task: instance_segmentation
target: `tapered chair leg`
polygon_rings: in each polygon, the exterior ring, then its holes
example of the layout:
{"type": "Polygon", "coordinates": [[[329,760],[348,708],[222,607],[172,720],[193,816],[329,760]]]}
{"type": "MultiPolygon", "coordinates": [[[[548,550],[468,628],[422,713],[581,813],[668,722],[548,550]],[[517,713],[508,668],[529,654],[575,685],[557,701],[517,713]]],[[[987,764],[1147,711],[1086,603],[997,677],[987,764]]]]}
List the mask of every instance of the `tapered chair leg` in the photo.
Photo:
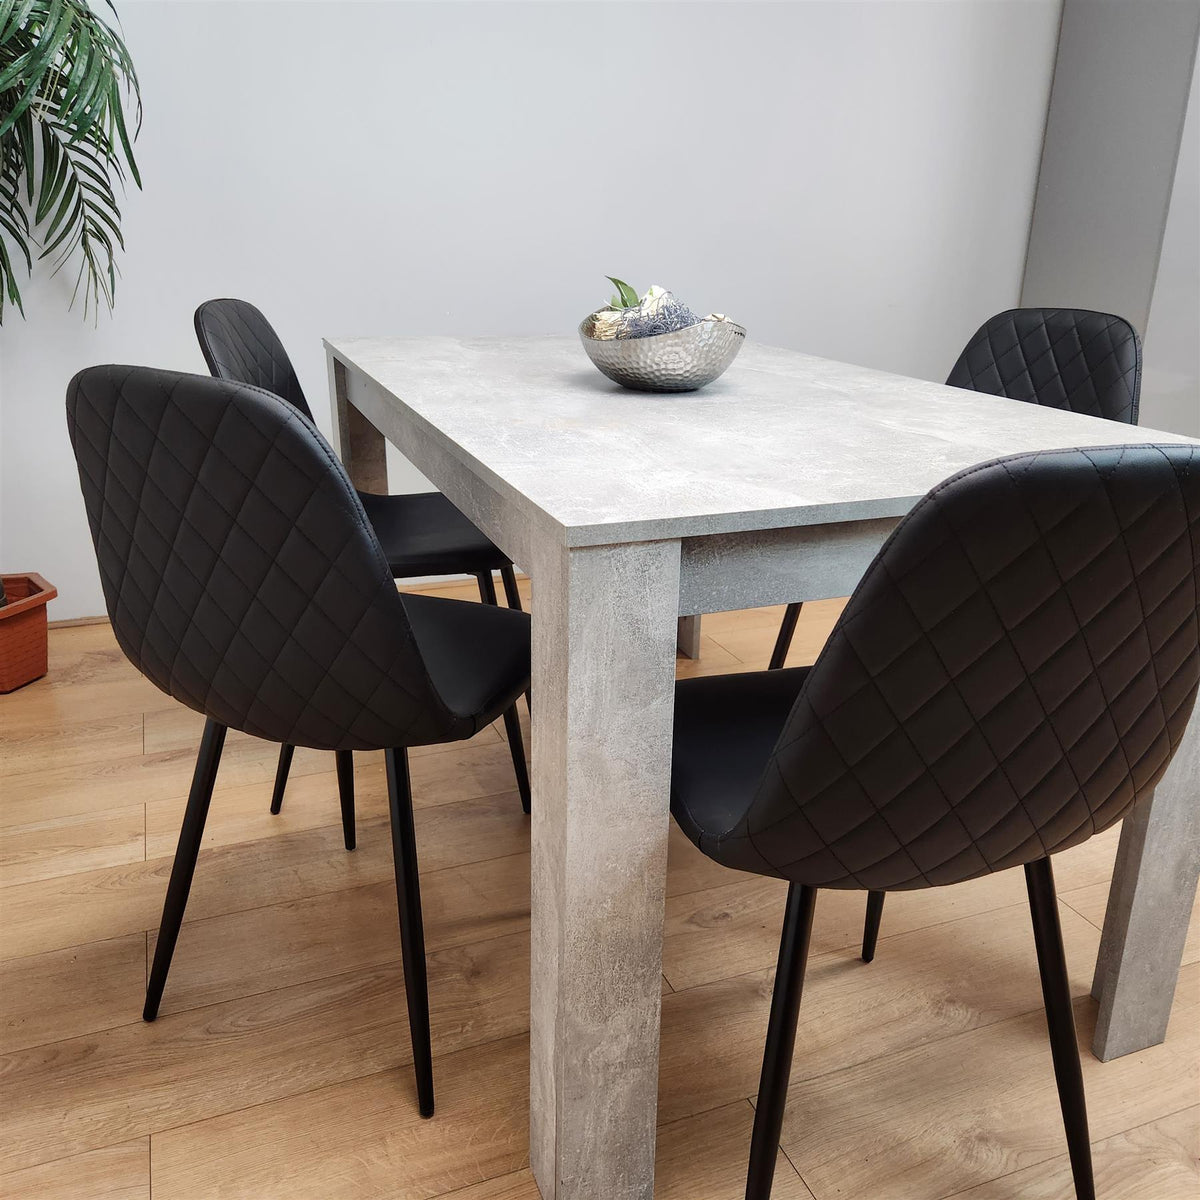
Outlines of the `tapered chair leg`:
{"type": "Polygon", "coordinates": [[[143,1013],[144,1020],[152,1022],[156,1018],[185,910],[227,728],[209,718],[204,728],[165,900],[143,1013]]]}
{"type": "Polygon", "coordinates": [[[492,573],[488,571],[477,574],[477,580],[482,603],[498,606],[498,598],[492,573]]]}
{"type": "Polygon", "coordinates": [[[419,1110],[421,1117],[428,1118],[434,1114],[434,1099],[427,976],[414,824],[407,750],[392,749],[385,752],[391,829],[406,995],[419,1110]]]}
{"type": "Polygon", "coordinates": [[[345,849],[354,850],[356,846],[355,811],[353,756],[351,751],[336,751],[335,757],[345,849]]]}
{"type": "Polygon", "coordinates": [[[874,958],[886,893],[882,891],[869,891],[868,894],[861,959],[869,964],[874,958]]]}
{"type": "MultiPolygon", "coordinates": [[[[513,567],[510,565],[501,569],[501,576],[503,581],[507,604],[509,608],[518,611],[523,611],[523,606],[513,567]]],[[[528,707],[532,712],[531,697],[531,691],[527,687],[525,694],[528,707]]],[[[525,811],[529,811],[528,806],[525,811]]]]}
{"type": "MultiPolygon", "coordinates": [[[[518,713],[515,705],[504,713],[504,724],[523,810],[528,814],[531,810],[530,785],[518,713]]],[[[484,572],[477,575],[481,601],[492,606],[499,605],[492,572],[484,572]]],[[[502,570],[510,607],[520,608],[519,595],[513,605],[513,595],[516,589],[515,577],[512,578],[512,589],[510,593],[508,579],[513,569],[509,567],[502,570]]]]}
{"type": "Polygon", "coordinates": [[[784,667],[802,607],[802,603],[791,603],[787,605],[771,658],[768,669],[775,670],[784,667]]]}
{"type": "Polygon", "coordinates": [[[270,809],[271,813],[276,815],[280,813],[295,746],[288,744],[281,744],[270,809]]]}
{"type": "Polygon", "coordinates": [[[503,718],[523,811],[527,814],[531,812],[531,802],[530,785],[518,713],[515,704],[504,712],[503,718]]]}
{"type": "Polygon", "coordinates": [[[789,888],[755,1114],[745,1200],[769,1200],[771,1192],[785,1107],[817,890],[793,883],[789,888]]]}
{"type": "Polygon", "coordinates": [[[501,569],[501,574],[508,608],[518,611],[523,611],[522,603],[513,567],[510,565],[501,569]]]}
{"type": "Polygon", "coordinates": [[[1051,861],[1047,857],[1025,865],[1026,879],[1051,1049],[1077,1200],[1095,1200],[1095,1193],[1084,1089],[1078,1049],[1069,981],[1062,940],[1051,861]]]}

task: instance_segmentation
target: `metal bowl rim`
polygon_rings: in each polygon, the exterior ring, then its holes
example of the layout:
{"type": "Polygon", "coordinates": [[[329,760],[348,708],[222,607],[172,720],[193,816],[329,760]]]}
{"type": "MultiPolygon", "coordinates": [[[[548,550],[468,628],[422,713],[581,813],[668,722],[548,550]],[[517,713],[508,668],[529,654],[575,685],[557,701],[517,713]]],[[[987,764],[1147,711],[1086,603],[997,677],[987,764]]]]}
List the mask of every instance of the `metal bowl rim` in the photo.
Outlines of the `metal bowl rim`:
{"type": "Polygon", "coordinates": [[[585,332],[584,326],[594,314],[590,314],[579,324],[578,331],[581,338],[587,341],[597,343],[617,343],[637,341],[648,342],[664,338],[674,337],[706,325],[713,326],[729,327],[731,331],[746,335],[746,328],[728,319],[719,321],[711,318],[705,318],[695,323],[676,330],[667,331],[638,338],[596,338],[585,332]]]}

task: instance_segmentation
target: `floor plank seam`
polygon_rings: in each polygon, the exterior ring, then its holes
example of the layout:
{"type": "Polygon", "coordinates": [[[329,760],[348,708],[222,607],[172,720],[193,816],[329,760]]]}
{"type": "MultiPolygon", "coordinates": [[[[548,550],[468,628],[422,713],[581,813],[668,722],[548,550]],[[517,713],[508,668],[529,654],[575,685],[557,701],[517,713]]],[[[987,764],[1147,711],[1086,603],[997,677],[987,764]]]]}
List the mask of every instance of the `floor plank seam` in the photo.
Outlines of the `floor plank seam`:
{"type": "MultiPolygon", "coordinates": [[[[179,1008],[166,1008],[160,1015],[160,1020],[190,1014],[267,995],[284,988],[303,987],[348,977],[364,971],[395,966],[401,962],[399,946],[396,948],[396,957],[295,980],[283,985],[274,985],[255,991],[238,993],[179,1008]]],[[[132,1019],[75,1034],[68,1038],[58,1038],[20,1048],[12,1053],[22,1053],[85,1037],[92,1037],[110,1031],[143,1024],[139,1013],[132,1019]]],[[[910,1043],[914,1046],[931,1046],[939,1042],[998,1025],[1011,1020],[1019,1020],[1041,1010],[1035,1007],[997,1020],[973,1026],[968,1029],[958,1030],[919,1042],[910,1043]]],[[[431,958],[446,952],[468,950],[520,934],[525,930],[512,930],[465,942],[455,942],[428,950],[431,958]]],[[[766,966],[694,985],[690,988],[677,989],[671,986],[669,979],[663,974],[671,990],[667,995],[683,995],[688,992],[757,975],[772,969],[766,966]]],[[[148,984],[151,957],[150,936],[154,929],[143,930],[145,938],[145,983],[148,984]]],[[[844,954],[844,950],[832,950],[813,956],[812,962],[839,957],[844,954]]],[[[818,1075],[806,1076],[801,1082],[817,1080],[850,1068],[843,1066],[818,1075]]],[[[235,914],[262,911],[267,908],[279,907],[296,902],[289,901],[276,905],[266,905],[244,910],[237,910],[235,914]]],[[[66,951],[81,949],[119,938],[99,940],[62,949],[66,951]]],[[[886,1056],[882,1054],[855,1061],[851,1066],[858,1067],[886,1056]]],[[[375,883],[361,885],[355,888],[341,890],[347,892],[380,886],[375,883]]],[[[220,914],[214,917],[200,918],[195,922],[220,919],[228,914],[220,914]]],[[[322,893],[318,896],[304,899],[318,899],[322,896],[336,893],[322,893]]],[[[477,1043],[477,1045],[489,1045],[490,1041],[477,1043]]],[[[41,953],[58,953],[62,951],[57,950],[41,953]]],[[[21,959],[10,959],[4,961],[17,962],[21,959]]],[[[506,1041],[506,1037],[492,1040],[506,1041]]],[[[184,928],[190,923],[185,921],[184,928]]],[[[22,957],[39,957],[37,955],[22,957]]]]}
{"type": "Polygon", "coordinates": [[[796,1162],[781,1144],[779,1148],[779,1152],[793,1169],[801,1183],[812,1197],[816,1198],[816,1193],[805,1179],[796,1162]]]}
{"type": "MultiPolygon", "coordinates": [[[[263,996],[288,988],[309,986],[351,976],[368,970],[401,965],[401,949],[397,944],[395,957],[293,981],[286,984],[267,987],[261,990],[226,996],[186,1007],[172,1009],[164,1007],[158,1020],[164,1020],[171,1017],[202,1012],[206,1010],[263,996]]],[[[105,1032],[145,1024],[138,1012],[134,1019],[74,1034],[66,1038],[57,1038],[23,1047],[10,1053],[18,1054],[86,1037],[93,1037],[105,1032]]],[[[465,942],[454,942],[427,950],[433,959],[443,953],[468,950],[528,932],[523,929],[516,929],[465,942]]],[[[151,959],[150,936],[154,929],[142,931],[145,938],[144,986],[148,986],[151,959]]],[[[91,942],[44,953],[56,953],[84,948],[120,938],[112,938],[91,942]]],[[[254,909],[240,910],[238,912],[254,912],[276,906],[270,905],[254,909]]],[[[135,1011],[140,1000],[138,996],[135,1000],[135,1011]]],[[[361,887],[373,887],[379,884],[369,884],[361,887]]],[[[10,959],[4,961],[15,962],[21,959],[10,959]]],[[[199,920],[211,920],[220,918],[202,918],[199,920]]],[[[481,1042],[476,1044],[485,1045],[491,1042],[481,1042]]],[[[187,929],[187,921],[182,928],[187,929]]],[[[133,936],[126,934],[119,937],[133,936]]],[[[493,1040],[506,1040],[502,1038],[493,1040]]]]}
{"type": "MultiPolygon", "coordinates": [[[[976,1034],[982,1030],[994,1030],[1004,1025],[1023,1021],[1034,1015],[1044,1015],[1043,1007],[1038,1006],[966,1028],[951,1031],[921,1040],[905,1041],[904,1050],[926,1049],[976,1034]]],[[[796,1078],[794,1066],[788,1087],[795,1088],[833,1077],[840,1073],[857,1070],[863,1067],[895,1056],[895,1049],[889,1049],[881,1053],[830,1069],[821,1073],[796,1078]]],[[[796,1051],[797,1057],[802,1057],[803,1047],[796,1051]]],[[[1090,1054],[1090,1045],[1085,1051],[1090,1054]]]]}
{"type": "MultiPolygon", "coordinates": [[[[935,1200],[953,1200],[968,1195],[977,1188],[998,1182],[1051,1162],[1068,1157],[1064,1140],[1063,1149],[1035,1162],[1023,1163],[1012,1170],[985,1180],[978,1181],[968,1186],[935,1198],[935,1200]]],[[[1089,1143],[1093,1152],[1104,1143],[1133,1133],[1194,1110],[1200,1115],[1200,1105],[1190,1104],[1167,1113],[1162,1113],[1149,1120],[1114,1131],[1102,1138],[1094,1139],[1089,1143]]]]}
{"type": "MultiPolygon", "coordinates": [[[[1073,905],[1063,896],[1057,897],[1061,903],[1078,916],[1094,929],[1102,933],[1102,927],[1073,905]]],[[[1080,889],[1071,889],[1074,890],[1082,890],[1080,889]]]]}
{"type": "Polygon", "coordinates": [[[100,946],[108,942],[113,942],[147,933],[146,929],[135,929],[105,937],[94,938],[89,941],[41,950],[28,954],[0,957],[0,969],[9,964],[22,962],[45,955],[65,953],[80,951],[93,946],[100,946]]]}
{"type": "MultiPolygon", "coordinates": [[[[282,985],[267,987],[260,991],[247,992],[212,1000],[186,1007],[171,1009],[166,1007],[166,996],[158,1021],[172,1017],[199,1013],[205,1010],[252,999],[290,988],[305,987],[350,977],[367,971],[402,966],[401,950],[397,945],[395,957],[294,981],[282,985]]],[[[514,930],[506,933],[496,934],[470,942],[456,942],[440,947],[427,949],[428,956],[432,959],[443,953],[465,951],[526,932],[526,930],[514,930]]],[[[140,1016],[137,1021],[126,1022],[110,1028],[122,1028],[140,1023],[140,1016]]],[[[487,1045],[494,1041],[502,1041],[511,1034],[504,1037],[474,1044],[487,1045]]],[[[147,945],[147,963],[150,957],[147,945]]],[[[431,989],[431,996],[437,993],[431,989]]]]}
{"type": "MultiPolygon", "coordinates": [[[[1017,902],[986,910],[982,913],[970,913],[910,928],[900,933],[879,936],[878,941],[879,948],[889,941],[894,942],[911,935],[956,924],[960,922],[977,919],[980,915],[994,915],[1025,907],[1024,903],[1017,902]]],[[[730,975],[724,975],[687,986],[678,986],[671,984],[672,994],[684,994],[722,982],[728,982],[758,974],[773,969],[772,964],[764,963],[763,965],[730,975]]],[[[810,954],[809,961],[810,966],[835,957],[848,957],[852,960],[859,957],[858,950],[859,942],[855,940],[839,947],[810,954]]],[[[678,895],[697,895],[706,890],[716,890],[727,885],[717,885],[717,888],[703,889],[678,895]]],[[[671,983],[664,970],[663,975],[671,983]]]]}
{"type": "MultiPolygon", "coordinates": [[[[276,901],[227,910],[201,917],[185,918],[183,927],[193,924],[305,902],[379,886],[390,881],[388,877],[369,882],[356,883],[349,887],[331,888],[318,892],[302,895],[286,901],[276,901]]],[[[55,946],[25,954],[6,956],[0,956],[0,965],[17,962],[47,954],[57,953],[127,937],[141,932],[154,933],[159,924],[156,917],[154,923],[141,929],[133,929],[104,938],[98,938],[82,943],[73,943],[67,946],[55,946]]],[[[421,879],[429,878],[447,871],[457,870],[486,863],[499,863],[529,855],[529,850],[519,850],[511,854],[468,861],[420,872],[421,879]]],[[[165,855],[143,861],[168,863],[173,861],[173,855],[165,855]]],[[[341,829],[340,823],[327,826],[314,827],[320,829],[341,829]]],[[[70,874],[51,878],[64,881],[75,877],[70,874]]],[[[13,889],[30,885],[25,883],[12,884],[13,889]]],[[[207,853],[228,847],[211,847],[207,853]]],[[[500,935],[493,935],[480,941],[489,941],[500,935]]],[[[244,845],[253,843],[229,843],[230,846],[244,845]]],[[[89,873],[89,872],[76,872],[75,876],[89,873]]],[[[387,818],[378,818],[386,823],[387,818]]],[[[465,945],[474,943],[454,943],[465,945]]]]}
{"type": "MultiPolygon", "coordinates": [[[[23,1167],[18,1167],[11,1170],[0,1172],[0,1185],[10,1176],[67,1162],[75,1158],[103,1152],[136,1140],[140,1137],[144,1137],[148,1144],[147,1150],[148,1162],[150,1158],[149,1144],[151,1140],[149,1133],[120,1139],[83,1150],[77,1150],[65,1155],[58,1156],[23,1167]]],[[[7,1193],[0,1191],[3,1200],[18,1200],[14,1197],[9,1197],[7,1193]]]]}
{"type": "MultiPolygon", "coordinates": [[[[736,663],[742,666],[752,666],[726,646],[720,639],[719,635],[707,634],[703,635],[710,640],[720,649],[725,653],[730,655],[736,663]]],[[[683,662],[694,661],[704,662],[702,658],[698,660],[690,660],[684,659],[683,662]]]]}
{"type": "MultiPolygon", "coordinates": [[[[411,1066],[411,1057],[383,1068],[330,1081],[317,1086],[279,1095],[247,1105],[220,1111],[198,1119],[153,1129],[141,1136],[154,1137],[204,1124],[209,1121],[223,1119],[320,1092],[332,1088],[407,1071],[411,1066]]],[[[433,1064],[456,1055],[506,1043],[529,1040],[528,1031],[463,1046],[455,1050],[432,1054],[433,1064]]],[[[409,1104],[416,1113],[416,1097],[404,1090],[408,1083],[407,1076],[397,1095],[398,1102],[409,1104]]]]}
{"type": "MultiPolygon", "coordinates": [[[[103,1026],[78,1032],[67,1037],[53,1038],[46,1041],[23,1046],[12,1050],[0,1052],[0,1056],[10,1056],[21,1055],[83,1038],[95,1037],[138,1024],[143,1023],[139,1013],[136,1018],[127,1021],[123,1020],[115,1024],[103,1026]]],[[[134,1008],[141,998],[137,997],[135,1002],[134,1008]]]]}
{"type": "MultiPolygon", "coordinates": [[[[166,999],[158,1020],[162,1023],[172,1017],[201,1013],[206,1010],[250,1000],[289,988],[300,988],[346,978],[366,971],[402,965],[399,947],[395,958],[348,968],[250,992],[227,996],[180,1008],[166,1008],[166,999]]],[[[54,1038],[2,1053],[17,1055],[118,1030],[145,1024],[139,1010],[142,997],[138,996],[132,1001],[132,1010],[136,1015],[130,1020],[78,1032],[67,1037],[54,1038]]],[[[525,932],[520,929],[470,942],[456,942],[428,952],[432,958],[443,952],[469,950],[525,932]]],[[[148,986],[151,957],[148,931],[146,931],[144,986],[148,986]]],[[[514,1035],[471,1044],[482,1046],[514,1035]]]]}
{"type": "MultiPolygon", "coordinates": [[[[190,782],[190,770],[199,741],[199,732],[194,744],[147,751],[145,747],[144,718],[143,712],[142,752],[113,757],[90,758],[56,766],[45,764],[14,772],[0,769],[0,781],[10,785],[35,778],[53,770],[73,770],[86,771],[90,768],[115,766],[137,763],[145,759],[155,761],[176,756],[181,759],[182,789],[185,796],[190,782]]],[[[493,724],[485,728],[492,731],[493,736],[482,737],[482,730],[469,739],[420,748],[423,752],[418,758],[431,758],[456,751],[477,741],[479,746],[503,745],[503,736],[493,724]]],[[[295,763],[289,777],[297,778],[332,772],[332,768],[320,767],[306,769],[299,763],[295,763]]],[[[230,789],[251,786],[255,784],[222,784],[219,780],[213,794],[216,799],[224,788],[230,789]]],[[[170,713],[186,710],[180,704],[172,708],[159,711],[170,713]]],[[[267,762],[275,751],[271,749],[264,752],[262,761],[267,762]]],[[[82,816],[89,812],[105,812],[104,807],[75,814],[64,814],[82,816]]],[[[264,773],[263,779],[269,795],[270,785],[268,775],[264,773]]],[[[255,738],[266,747],[272,747],[271,743],[255,738]]],[[[528,726],[523,724],[523,732],[528,736],[528,726]]],[[[369,751],[361,753],[376,754],[381,752],[369,751]]],[[[419,807],[440,807],[427,804],[419,807]]],[[[131,712],[125,716],[137,715],[131,712]]],[[[0,765],[4,756],[0,755],[0,765]]]]}

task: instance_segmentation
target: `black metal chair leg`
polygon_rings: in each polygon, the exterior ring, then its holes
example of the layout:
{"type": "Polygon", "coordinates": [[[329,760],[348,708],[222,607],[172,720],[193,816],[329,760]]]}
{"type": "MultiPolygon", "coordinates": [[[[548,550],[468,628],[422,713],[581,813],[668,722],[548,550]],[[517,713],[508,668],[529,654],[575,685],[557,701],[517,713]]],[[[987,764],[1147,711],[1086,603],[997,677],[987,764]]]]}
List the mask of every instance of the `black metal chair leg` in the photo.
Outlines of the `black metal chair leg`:
{"type": "Polygon", "coordinates": [[[802,603],[789,603],[786,608],[785,613],[771,658],[768,669],[775,670],[783,667],[787,657],[802,607],[802,603]]]}
{"type": "Polygon", "coordinates": [[[480,573],[477,578],[481,601],[492,606],[498,606],[498,598],[492,573],[489,571],[480,573]]]}
{"type": "Polygon", "coordinates": [[[281,744],[270,809],[271,813],[276,815],[280,812],[295,747],[290,744],[281,744]]]}
{"type": "Polygon", "coordinates": [[[385,755],[394,864],[407,1004],[419,1109],[421,1117],[428,1118],[434,1114],[434,1098],[427,977],[414,824],[407,753],[406,749],[389,749],[385,755]]]}
{"type": "Polygon", "coordinates": [[[792,883],[789,887],[754,1122],[745,1200],[770,1200],[785,1107],[817,889],[792,883]]]}
{"type": "Polygon", "coordinates": [[[862,947],[862,958],[864,962],[870,963],[874,958],[886,893],[882,891],[869,891],[868,895],[862,947]]]}
{"type": "Polygon", "coordinates": [[[209,718],[204,728],[165,900],[143,1013],[144,1020],[152,1022],[156,1018],[185,910],[227,728],[209,718]]]}
{"type": "Polygon", "coordinates": [[[354,850],[356,846],[355,811],[353,756],[351,751],[336,751],[335,757],[345,849],[354,850]]]}
{"type": "Polygon", "coordinates": [[[531,804],[530,785],[518,712],[515,704],[503,713],[503,718],[523,810],[527,814],[531,812],[531,804]]]}
{"type": "MultiPolygon", "coordinates": [[[[530,784],[518,714],[515,705],[504,713],[504,723],[523,811],[528,814],[531,810],[530,784]]],[[[476,576],[482,602],[498,607],[498,599],[491,571],[476,576]]],[[[502,568],[502,576],[510,608],[520,609],[520,599],[516,589],[516,582],[511,567],[502,568]]],[[[526,691],[527,703],[529,695],[526,691]]]]}
{"type": "Polygon", "coordinates": [[[1025,865],[1025,872],[1051,1049],[1077,1200],[1095,1200],[1095,1193],[1084,1089],[1078,1049],[1069,981],[1062,940],[1051,861],[1047,857],[1025,865]]]}
{"type": "Polygon", "coordinates": [[[503,583],[508,608],[518,611],[524,611],[513,567],[510,565],[501,569],[500,573],[503,583]]]}
{"type": "MultiPolygon", "coordinates": [[[[523,606],[515,575],[514,569],[511,565],[501,569],[501,576],[503,581],[507,604],[509,608],[518,611],[523,611],[523,606]]],[[[526,688],[525,695],[528,708],[532,713],[531,690],[526,688]]],[[[527,813],[530,808],[526,807],[527,813]]]]}

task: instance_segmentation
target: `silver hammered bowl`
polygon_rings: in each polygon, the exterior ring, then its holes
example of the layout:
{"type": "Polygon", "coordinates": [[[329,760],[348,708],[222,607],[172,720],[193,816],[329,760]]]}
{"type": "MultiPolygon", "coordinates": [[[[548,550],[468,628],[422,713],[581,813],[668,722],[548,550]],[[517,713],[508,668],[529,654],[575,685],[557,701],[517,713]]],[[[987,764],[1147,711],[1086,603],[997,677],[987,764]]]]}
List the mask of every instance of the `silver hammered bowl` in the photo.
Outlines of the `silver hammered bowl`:
{"type": "Polygon", "coordinates": [[[639,338],[597,339],[588,335],[590,316],[579,326],[581,340],[590,359],[603,374],[626,388],[650,392],[682,392],[696,390],[718,378],[735,359],[745,339],[746,329],[730,321],[704,320],[680,330],[639,338]]]}

